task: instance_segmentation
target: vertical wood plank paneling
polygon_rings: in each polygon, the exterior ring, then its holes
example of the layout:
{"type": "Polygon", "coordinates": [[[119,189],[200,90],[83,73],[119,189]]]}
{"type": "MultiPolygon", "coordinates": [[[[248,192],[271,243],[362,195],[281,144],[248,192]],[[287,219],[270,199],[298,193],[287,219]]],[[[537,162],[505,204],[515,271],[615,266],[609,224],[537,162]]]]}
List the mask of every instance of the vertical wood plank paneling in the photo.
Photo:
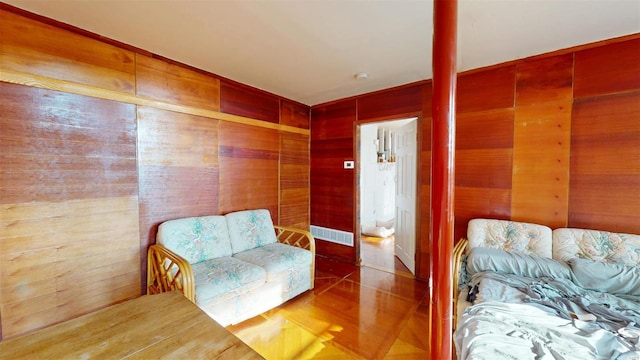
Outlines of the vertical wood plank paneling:
{"type": "Polygon", "coordinates": [[[423,96],[422,90],[424,86],[423,84],[414,84],[416,85],[405,86],[398,88],[363,96],[358,98],[358,121],[369,121],[379,119],[385,119],[405,117],[409,117],[414,115],[422,110],[421,108],[423,96]]]}
{"type": "Polygon", "coordinates": [[[1,296],[3,336],[9,338],[90,312],[114,303],[138,296],[140,292],[139,251],[137,237],[137,196],[114,198],[70,200],[62,202],[34,202],[10,204],[2,204],[3,215],[0,225],[5,230],[0,238],[1,296]]]}
{"type": "Polygon", "coordinates": [[[280,148],[280,213],[279,217],[280,225],[294,227],[306,230],[309,230],[309,203],[310,199],[309,188],[310,181],[309,136],[305,135],[286,133],[281,133],[280,148]]]}
{"type": "Polygon", "coordinates": [[[285,125],[291,126],[304,129],[310,129],[310,107],[305,105],[298,104],[290,101],[281,100],[280,113],[280,124],[285,125]]]}
{"type": "MultiPolygon", "coordinates": [[[[218,214],[218,180],[219,174],[218,151],[218,121],[200,117],[144,107],[138,107],[138,152],[140,207],[140,249],[142,257],[140,264],[141,269],[146,269],[146,248],[154,243],[158,225],[163,221],[184,217],[218,214]]],[[[146,284],[146,278],[141,281],[146,284]]]]}
{"type": "Polygon", "coordinates": [[[220,87],[219,80],[184,67],[161,60],[137,54],[136,59],[136,94],[142,96],[162,101],[216,111],[220,111],[220,87]]]}
{"type": "Polygon", "coordinates": [[[457,86],[456,171],[456,186],[454,239],[458,239],[466,236],[467,221],[475,217],[509,218],[512,174],[513,128],[515,93],[515,66],[510,65],[459,76],[457,86]]]}
{"type": "Polygon", "coordinates": [[[2,36],[0,42],[0,63],[3,69],[50,77],[56,79],[65,80],[109,90],[114,90],[132,94],[135,90],[134,54],[130,51],[92,39],[2,10],[0,10],[0,32],[2,36]]]}
{"type": "MultiPolygon", "coordinates": [[[[277,130],[266,130],[259,126],[226,124],[225,133],[219,136],[219,120],[142,107],[136,111],[135,105],[4,83],[0,87],[1,142],[0,165],[1,224],[0,243],[0,339],[36,329],[139,295],[146,287],[146,249],[155,239],[156,227],[161,222],[172,218],[221,213],[220,198],[227,211],[256,207],[270,208],[277,223],[280,210],[286,223],[309,228],[309,134],[284,132],[282,144],[277,130]],[[227,173],[221,181],[219,156],[227,173]],[[219,137],[228,141],[220,145],[219,137]]],[[[64,26],[60,28],[2,10],[0,14],[0,69],[50,78],[49,85],[63,79],[71,92],[74,86],[86,87],[99,98],[103,89],[110,99],[122,92],[121,101],[152,99],[197,109],[219,111],[224,101],[225,112],[309,130],[309,107],[230,81],[223,96],[218,79],[177,63],[145,56],[102,42],[100,38],[64,26]]]]}
{"type": "Polygon", "coordinates": [[[572,92],[573,64],[573,53],[534,61],[523,62],[517,66],[515,124],[514,128],[514,160],[511,216],[513,220],[545,224],[553,228],[567,226],[568,208],[569,174],[572,92]]]}
{"type": "Polygon", "coordinates": [[[280,103],[278,98],[266,94],[257,90],[235,84],[232,84],[226,81],[221,81],[220,88],[220,111],[224,113],[232,114],[279,124],[280,118],[280,103]]]}
{"type": "Polygon", "coordinates": [[[311,224],[352,232],[353,230],[353,195],[354,171],[349,169],[343,169],[343,161],[348,160],[354,160],[353,145],[353,130],[356,112],[356,101],[345,101],[318,109],[312,114],[311,133],[311,201],[313,205],[311,212],[311,224]]]}
{"type": "Polygon", "coordinates": [[[510,65],[459,76],[457,87],[457,106],[458,114],[485,110],[514,107],[515,66],[510,65]]]}
{"type": "Polygon", "coordinates": [[[514,143],[513,134],[513,130],[514,112],[512,108],[505,108],[479,112],[463,113],[458,114],[457,127],[457,149],[465,150],[484,149],[512,148],[514,143]]]}
{"type": "Polygon", "coordinates": [[[616,43],[576,52],[575,57],[575,77],[574,98],[581,98],[604,94],[616,93],[640,89],[640,38],[632,40],[616,43]]]}
{"type": "Polygon", "coordinates": [[[571,165],[569,207],[569,226],[640,234],[640,211],[640,90],[632,93],[595,97],[576,100],[573,109],[571,141],[571,165]]]}
{"type": "MultiPolygon", "coordinates": [[[[455,210],[456,220],[454,232],[455,240],[466,236],[466,228],[468,221],[474,217],[487,217],[510,218],[510,201],[512,182],[512,174],[514,111],[512,107],[487,109],[482,111],[458,113],[456,139],[456,197],[455,210]],[[485,202],[478,200],[488,198],[492,200],[485,202]]],[[[486,77],[477,75],[490,83],[497,81],[486,77]]],[[[497,76],[504,77],[506,72],[493,72],[497,76]]],[[[493,106],[507,105],[509,101],[503,101],[493,106]]],[[[504,94],[500,97],[505,99],[510,97],[504,94]]],[[[512,87],[511,99],[514,96],[512,87]]]]}
{"type": "Polygon", "coordinates": [[[135,116],[134,106],[70,94],[5,83],[0,83],[1,99],[2,137],[3,185],[0,189],[1,200],[5,203],[18,203],[32,201],[62,201],[70,199],[101,197],[115,197],[135,195],[137,179],[136,175],[135,116]]]}
{"type": "Polygon", "coordinates": [[[253,127],[247,125],[221,122],[219,129],[219,152],[220,164],[219,211],[224,214],[234,211],[250,209],[263,208],[270,210],[274,223],[278,223],[279,181],[279,157],[280,135],[277,130],[253,127]]]}
{"type": "Polygon", "coordinates": [[[6,83],[0,83],[0,96],[3,100],[0,106],[0,162],[2,170],[0,181],[1,202],[0,235],[0,305],[2,316],[2,334],[5,339],[86,313],[140,294],[140,271],[138,266],[139,259],[136,155],[135,132],[135,109],[132,105],[6,83]]]}
{"type": "MultiPolygon", "coordinates": [[[[140,294],[140,254],[154,238],[156,224],[169,218],[225,212],[252,207],[267,207],[274,213],[274,221],[302,223],[302,219],[289,218],[303,203],[303,136],[223,122],[207,119],[146,108],[139,109],[138,134],[135,127],[135,107],[131,105],[15,85],[1,84],[0,183],[3,229],[0,235],[0,305],[2,338],[51,324],[140,294]],[[141,147],[136,159],[136,136],[141,147]]],[[[575,52],[574,108],[559,108],[565,99],[562,61],[542,71],[544,62],[512,64],[461,76],[458,82],[459,133],[462,156],[460,185],[456,187],[456,239],[466,233],[467,220],[475,217],[524,218],[534,194],[528,194],[520,164],[534,163],[534,148],[539,144],[537,159],[549,162],[559,151],[548,139],[566,135],[566,128],[556,129],[551,125],[572,113],[570,180],[543,181],[536,189],[551,194],[569,187],[569,206],[565,215],[570,226],[640,233],[637,219],[640,189],[638,110],[640,84],[638,55],[640,38],[575,52]],[[510,129],[499,128],[512,112],[512,146],[504,144],[510,129]],[[512,186],[507,185],[509,152],[513,152],[512,186]],[[487,144],[473,134],[481,129],[489,140],[487,144]],[[495,172],[499,179],[489,179],[487,169],[495,172]],[[533,128],[530,119],[545,119],[533,128]]],[[[91,38],[0,10],[0,63],[2,68],[130,94],[138,92],[141,96],[229,113],[311,130],[310,191],[312,223],[353,232],[354,172],[342,169],[343,160],[353,160],[353,128],[355,119],[383,119],[414,110],[415,93],[404,87],[367,95],[365,100],[351,99],[314,107],[311,123],[304,106],[242,85],[223,81],[216,104],[216,87],[191,71],[141,56],[137,86],[133,52],[91,38]]],[[[423,245],[428,229],[429,185],[430,133],[426,120],[422,124],[421,177],[421,259],[428,259],[430,249],[423,245]]],[[[354,262],[356,249],[319,241],[318,253],[354,262]]],[[[422,113],[430,114],[430,84],[422,85],[422,113]]],[[[550,179],[560,168],[543,168],[537,172],[550,179]]],[[[418,269],[430,267],[421,260],[418,269]]]]}
{"type": "MultiPolygon", "coordinates": [[[[351,169],[343,169],[343,161],[348,160],[354,160],[354,123],[356,119],[356,100],[347,100],[313,109],[311,121],[311,180],[310,184],[311,198],[311,224],[354,233],[354,186],[355,172],[351,169]]],[[[319,239],[316,253],[343,259],[352,263],[357,261],[355,247],[348,247],[326,242],[319,239]]]]}

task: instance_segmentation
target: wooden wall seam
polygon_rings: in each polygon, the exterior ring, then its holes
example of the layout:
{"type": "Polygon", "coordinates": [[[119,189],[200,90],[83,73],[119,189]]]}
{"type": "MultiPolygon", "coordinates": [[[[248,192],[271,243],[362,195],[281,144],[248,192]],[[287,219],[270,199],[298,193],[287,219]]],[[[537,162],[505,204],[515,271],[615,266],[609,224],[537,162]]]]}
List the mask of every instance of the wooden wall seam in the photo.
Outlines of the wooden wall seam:
{"type": "Polygon", "coordinates": [[[0,227],[0,278],[0,341],[138,296],[146,292],[146,257],[148,245],[154,243],[158,224],[171,219],[224,213],[252,208],[268,208],[277,224],[305,228],[309,227],[310,107],[171,61],[102,41],[65,28],[1,10],[0,14],[0,91],[4,91],[0,105],[0,227]],[[227,99],[220,93],[221,82],[238,90],[227,99]],[[221,111],[222,103],[230,107],[221,111]]]}
{"type": "Polygon", "coordinates": [[[279,124],[211,110],[190,106],[180,105],[117,91],[104,89],[82,84],[47,77],[38,75],[30,74],[0,68],[0,81],[10,83],[45,89],[65,92],[80,95],[132,104],[140,106],[145,106],[168,111],[199,116],[213,119],[259,127],[306,135],[310,135],[310,130],[287,125],[283,125],[279,124]]]}

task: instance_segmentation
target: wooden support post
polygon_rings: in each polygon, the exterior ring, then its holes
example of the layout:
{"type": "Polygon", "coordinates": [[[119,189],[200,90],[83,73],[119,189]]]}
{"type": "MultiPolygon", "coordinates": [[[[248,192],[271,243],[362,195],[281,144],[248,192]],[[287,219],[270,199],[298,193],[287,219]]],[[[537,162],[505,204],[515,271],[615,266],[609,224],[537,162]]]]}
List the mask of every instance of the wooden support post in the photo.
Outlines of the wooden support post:
{"type": "Polygon", "coordinates": [[[455,119],[457,19],[457,0],[434,0],[433,70],[432,129],[431,188],[431,215],[430,238],[431,247],[430,258],[431,299],[430,314],[430,359],[452,359],[452,314],[453,305],[452,262],[454,222],[455,119]]]}

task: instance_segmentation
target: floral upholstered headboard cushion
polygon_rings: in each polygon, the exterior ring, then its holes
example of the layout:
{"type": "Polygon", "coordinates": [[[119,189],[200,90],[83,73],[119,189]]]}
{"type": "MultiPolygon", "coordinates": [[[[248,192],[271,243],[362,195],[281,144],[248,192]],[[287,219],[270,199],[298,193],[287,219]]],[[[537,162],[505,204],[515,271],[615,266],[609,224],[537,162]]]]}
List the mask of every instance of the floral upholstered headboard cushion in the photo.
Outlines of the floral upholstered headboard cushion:
{"type": "Polygon", "coordinates": [[[534,255],[551,258],[552,254],[552,232],[549,227],[542,225],[529,223],[504,220],[488,219],[474,219],[469,221],[467,235],[469,243],[468,248],[469,250],[476,247],[486,247],[504,250],[508,252],[514,252],[529,255],[534,255]]]}
{"type": "Polygon", "coordinates": [[[560,260],[568,260],[572,258],[577,258],[624,265],[631,266],[640,266],[640,235],[607,232],[598,230],[567,228],[560,228],[553,231],[553,258],[560,260]]]}

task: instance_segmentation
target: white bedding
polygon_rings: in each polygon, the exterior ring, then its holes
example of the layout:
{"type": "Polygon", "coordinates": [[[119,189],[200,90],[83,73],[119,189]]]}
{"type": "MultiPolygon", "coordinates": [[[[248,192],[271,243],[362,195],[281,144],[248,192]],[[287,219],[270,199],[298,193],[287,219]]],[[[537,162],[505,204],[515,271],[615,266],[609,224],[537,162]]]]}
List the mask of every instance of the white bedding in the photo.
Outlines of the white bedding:
{"type": "Polygon", "coordinates": [[[462,316],[460,324],[454,335],[457,353],[460,359],[488,360],[511,359],[581,359],[640,359],[640,350],[637,346],[637,337],[640,333],[640,328],[622,328],[630,335],[628,339],[598,327],[594,328],[593,323],[576,320],[568,320],[552,315],[545,311],[527,304],[517,304],[488,301],[469,307],[462,316]],[[635,331],[635,342],[632,336],[635,331]]]}
{"type": "MultiPolygon", "coordinates": [[[[482,250],[469,255],[468,262],[470,266],[473,305],[466,308],[457,321],[458,326],[454,334],[454,341],[459,359],[581,359],[631,359],[640,360],[640,297],[628,294],[617,296],[611,294],[585,289],[577,285],[569,278],[556,276],[536,278],[530,278],[521,274],[530,274],[532,269],[517,268],[502,261],[495,261],[501,256],[508,256],[492,250],[482,250]],[[592,320],[583,321],[573,317],[592,320]]],[[[530,266],[538,267],[541,263],[535,258],[526,259],[530,266]]],[[[551,263],[550,273],[556,275],[558,271],[551,263]]],[[[634,277],[624,281],[640,281],[634,277]]],[[[548,259],[542,262],[548,265],[548,259]]]]}

